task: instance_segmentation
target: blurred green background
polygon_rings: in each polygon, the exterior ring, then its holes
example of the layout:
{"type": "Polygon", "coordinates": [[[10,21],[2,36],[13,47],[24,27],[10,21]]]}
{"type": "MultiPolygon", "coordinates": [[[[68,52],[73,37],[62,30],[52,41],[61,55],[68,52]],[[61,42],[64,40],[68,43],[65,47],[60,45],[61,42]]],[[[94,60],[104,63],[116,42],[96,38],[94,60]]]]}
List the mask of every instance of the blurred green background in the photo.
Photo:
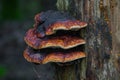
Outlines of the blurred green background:
{"type": "Polygon", "coordinates": [[[23,56],[23,52],[26,46],[27,46],[24,41],[23,38],[25,34],[26,31],[33,26],[34,22],[34,18],[35,14],[39,13],[42,11],[51,10],[49,9],[56,10],[56,0],[0,0],[0,80],[54,80],[54,70],[51,66],[51,64],[41,65],[35,65],[26,61],[23,56]]]}

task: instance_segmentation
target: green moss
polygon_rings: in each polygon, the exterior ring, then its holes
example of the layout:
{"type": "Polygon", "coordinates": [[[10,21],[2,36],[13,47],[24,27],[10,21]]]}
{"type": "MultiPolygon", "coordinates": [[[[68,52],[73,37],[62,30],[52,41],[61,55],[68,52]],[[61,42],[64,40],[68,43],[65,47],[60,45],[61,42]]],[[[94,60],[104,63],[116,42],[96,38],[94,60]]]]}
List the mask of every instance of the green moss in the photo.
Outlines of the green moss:
{"type": "Polygon", "coordinates": [[[69,6],[69,0],[57,0],[57,3],[56,3],[58,10],[65,11],[67,11],[69,6]]]}

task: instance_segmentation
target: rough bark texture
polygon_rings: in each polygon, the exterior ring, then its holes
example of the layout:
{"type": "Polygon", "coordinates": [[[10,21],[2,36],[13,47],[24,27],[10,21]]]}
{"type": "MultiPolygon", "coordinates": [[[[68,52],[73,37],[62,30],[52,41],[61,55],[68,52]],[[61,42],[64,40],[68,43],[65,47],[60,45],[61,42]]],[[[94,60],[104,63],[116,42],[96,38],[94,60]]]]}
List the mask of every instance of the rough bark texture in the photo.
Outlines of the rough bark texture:
{"type": "Polygon", "coordinates": [[[69,63],[65,65],[66,64],[62,65],[55,65],[56,67],[56,80],[84,80],[86,76],[85,73],[86,75],[86,67],[85,69],[86,64],[84,63],[86,63],[85,59],[80,59],[82,60],[77,60],[70,64],[71,63],[69,63]]]}
{"type": "Polygon", "coordinates": [[[67,66],[60,67],[62,66],[56,66],[56,69],[61,71],[57,72],[58,78],[57,80],[120,80],[120,39],[120,22],[119,24],[120,18],[119,14],[120,10],[120,1],[118,0],[58,0],[57,2],[57,6],[59,10],[63,11],[67,11],[69,12],[78,19],[88,22],[89,25],[88,25],[86,29],[86,33],[85,37],[87,42],[85,52],[86,50],[87,58],[85,59],[79,60],[78,59],[79,63],[76,61],[77,64],[74,63],[75,64],[67,66]],[[77,66],[77,68],[76,68],[76,64],[77,66]]]}

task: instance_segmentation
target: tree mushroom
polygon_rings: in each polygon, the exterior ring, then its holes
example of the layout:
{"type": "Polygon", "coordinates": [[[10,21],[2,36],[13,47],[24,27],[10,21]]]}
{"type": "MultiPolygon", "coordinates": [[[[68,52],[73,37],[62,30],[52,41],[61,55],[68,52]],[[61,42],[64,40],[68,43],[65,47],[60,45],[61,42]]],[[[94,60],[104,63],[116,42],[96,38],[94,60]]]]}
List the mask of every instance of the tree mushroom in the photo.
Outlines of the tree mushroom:
{"type": "Polygon", "coordinates": [[[42,38],[38,38],[36,34],[34,33],[34,29],[29,29],[31,30],[27,30],[29,31],[27,32],[25,37],[24,38],[25,42],[30,46],[36,49],[38,49],[50,47],[60,47],[64,49],[72,48],[73,47],[83,44],[85,44],[85,40],[83,39],[78,38],[80,37],[72,36],[74,37],[70,36],[65,35],[67,36],[63,35],[65,36],[57,36],[50,38],[45,38],[47,37],[42,38]]]}
{"type": "Polygon", "coordinates": [[[40,37],[44,37],[46,35],[50,35],[56,32],[56,30],[68,30],[75,29],[79,29],[83,28],[87,26],[87,23],[79,20],[77,20],[73,17],[70,15],[68,14],[70,13],[65,13],[58,11],[48,10],[50,11],[42,12],[40,13],[35,16],[35,22],[34,26],[36,29],[37,27],[36,32],[39,38],[40,37]]]}
{"type": "Polygon", "coordinates": [[[52,24],[47,28],[45,33],[47,34],[45,35],[50,35],[54,33],[58,30],[67,30],[78,29],[78,30],[87,26],[87,23],[79,21],[80,20],[72,20],[74,21],[70,20],[66,20],[68,21],[59,21],[53,24],[52,24]]]}
{"type": "Polygon", "coordinates": [[[28,30],[24,38],[24,39],[28,46],[25,50],[23,54],[26,60],[30,62],[42,64],[45,64],[49,62],[57,62],[64,63],[74,61],[74,60],[86,57],[86,55],[84,51],[81,49],[83,49],[82,45],[86,43],[84,39],[81,38],[80,33],[81,28],[83,28],[87,26],[87,24],[86,22],[82,22],[69,15],[68,13],[57,11],[49,10],[51,11],[42,12],[36,15],[35,17],[35,21],[34,28],[28,30]]]}
{"type": "Polygon", "coordinates": [[[70,50],[72,49],[68,50],[64,51],[65,50],[61,51],[63,50],[57,50],[59,51],[55,50],[52,51],[52,49],[50,52],[45,50],[36,50],[32,48],[29,47],[28,46],[24,52],[24,54],[23,54],[26,60],[30,62],[42,64],[45,64],[49,62],[58,62],[63,63],[73,61],[77,59],[83,58],[87,56],[86,55],[84,52],[80,51],[70,50]]]}

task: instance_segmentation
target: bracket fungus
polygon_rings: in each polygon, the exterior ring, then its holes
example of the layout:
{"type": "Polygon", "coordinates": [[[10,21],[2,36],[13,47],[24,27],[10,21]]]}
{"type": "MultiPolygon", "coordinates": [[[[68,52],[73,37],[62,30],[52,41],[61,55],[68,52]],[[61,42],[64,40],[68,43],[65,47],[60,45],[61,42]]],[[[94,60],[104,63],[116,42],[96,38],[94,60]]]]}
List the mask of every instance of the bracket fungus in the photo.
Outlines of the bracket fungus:
{"type": "Polygon", "coordinates": [[[86,55],[84,51],[83,52],[82,48],[83,50],[82,45],[86,43],[84,39],[81,38],[80,34],[81,28],[83,28],[87,26],[87,24],[88,23],[77,20],[73,17],[69,15],[70,14],[64,12],[56,11],[48,10],[50,11],[42,12],[39,14],[35,15],[35,23],[33,28],[28,30],[24,38],[24,39],[28,46],[25,50],[23,54],[26,60],[30,62],[36,63],[43,64],[50,62],[57,62],[64,63],[74,61],[74,60],[86,57],[86,55]]]}
{"type": "Polygon", "coordinates": [[[66,35],[65,37],[65,35],[61,36],[49,37],[45,38],[47,37],[42,38],[38,38],[34,32],[34,29],[32,29],[28,30],[28,32],[26,34],[25,38],[24,38],[26,43],[30,46],[36,49],[38,49],[50,47],[59,47],[64,49],[68,49],[82,44],[85,44],[85,40],[84,39],[80,39],[79,37],[72,36],[74,37],[66,35]]]}
{"type": "Polygon", "coordinates": [[[59,62],[63,63],[72,61],[80,58],[84,58],[86,56],[84,52],[80,51],[72,50],[71,49],[62,51],[63,50],[58,49],[54,50],[48,49],[48,51],[45,50],[47,49],[43,50],[34,50],[34,49],[30,47],[26,47],[28,48],[24,51],[24,56],[26,60],[30,62],[44,64],[50,62],[59,62]]]}

